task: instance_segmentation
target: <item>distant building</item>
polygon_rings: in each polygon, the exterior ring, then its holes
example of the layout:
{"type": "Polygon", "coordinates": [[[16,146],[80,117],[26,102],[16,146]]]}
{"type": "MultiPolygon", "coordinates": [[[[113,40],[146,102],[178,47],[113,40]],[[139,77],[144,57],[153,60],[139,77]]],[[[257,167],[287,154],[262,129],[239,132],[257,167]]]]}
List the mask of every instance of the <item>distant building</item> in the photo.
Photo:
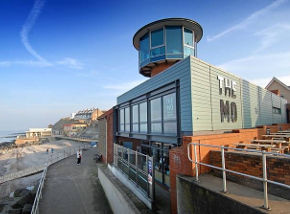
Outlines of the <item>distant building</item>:
{"type": "Polygon", "coordinates": [[[76,114],[77,113],[71,113],[70,115],[70,119],[74,119],[76,114]]]}
{"type": "Polygon", "coordinates": [[[95,120],[105,112],[107,111],[103,111],[97,108],[98,109],[92,108],[90,109],[88,109],[82,110],[78,112],[74,115],[74,119],[79,120],[95,121],[95,120]]]}
{"type": "Polygon", "coordinates": [[[26,131],[26,136],[27,138],[36,137],[42,137],[51,136],[52,130],[51,128],[30,128],[29,131],[26,131]]]}
{"type": "Polygon", "coordinates": [[[275,77],[273,77],[273,78],[268,84],[265,88],[266,89],[279,96],[287,100],[287,121],[289,124],[290,120],[290,114],[289,116],[290,108],[290,86],[288,86],[275,77]]]}
{"type": "Polygon", "coordinates": [[[64,134],[65,135],[71,137],[75,136],[78,132],[86,128],[87,126],[86,124],[78,123],[76,124],[66,124],[63,126],[64,134]]]}

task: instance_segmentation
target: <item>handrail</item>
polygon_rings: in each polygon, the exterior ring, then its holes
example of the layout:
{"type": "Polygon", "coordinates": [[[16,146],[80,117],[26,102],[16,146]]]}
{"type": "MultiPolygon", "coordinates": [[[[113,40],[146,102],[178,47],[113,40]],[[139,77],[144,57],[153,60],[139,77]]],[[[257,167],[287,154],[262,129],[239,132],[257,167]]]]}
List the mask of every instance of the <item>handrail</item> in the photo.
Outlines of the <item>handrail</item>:
{"type": "MultiPolygon", "coordinates": [[[[38,172],[43,171],[45,167],[46,162],[41,163],[43,164],[38,165],[19,171],[0,176],[0,184],[5,182],[19,178],[25,176],[38,172]]],[[[55,151],[54,153],[50,154],[48,158],[50,159],[49,165],[67,157],[69,156],[65,154],[70,154],[70,155],[76,153],[77,148],[76,147],[72,147],[64,150],[55,151]],[[72,152],[73,149],[73,153],[72,152]],[[63,156],[62,154],[63,152],[63,156]]],[[[83,146],[84,150],[86,147],[86,146],[84,143],[83,146]]]]}
{"type": "MultiPolygon", "coordinates": [[[[130,173],[127,174],[125,172],[124,175],[126,174],[126,179],[130,180],[131,182],[135,184],[142,195],[153,200],[154,196],[152,190],[149,189],[154,187],[151,186],[153,185],[149,185],[148,179],[146,181],[142,176],[148,178],[148,173],[148,169],[144,170],[143,168],[140,168],[140,164],[138,157],[144,156],[143,157],[147,160],[145,161],[144,161],[146,166],[148,166],[148,159],[152,157],[150,157],[139,152],[125,147],[121,145],[114,144],[114,165],[118,168],[123,172],[124,168],[119,166],[119,164],[121,164],[129,170],[127,171],[135,170],[135,181],[131,178],[130,177],[130,173]],[[140,179],[147,183],[146,188],[140,188],[140,179]],[[124,157],[126,153],[128,155],[126,160],[124,157]]],[[[154,177],[152,174],[152,183],[154,183],[154,177]]],[[[152,166],[153,167],[153,161],[154,160],[150,159],[152,166]]],[[[153,169],[151,170],[154,171],[153,169]]]]}
{"type": "Polygon", "coordinates": [[[202,144],[192,142],[187,145],[187,149],[188,157],[189,161],[195,163],[196,177],[195,181],[199,181],[198,176],[198,165],[201,165],[209,167],[216,169],[221,170],[223,174],[223,192],[225,193],[227,192],[226,177],[226,172],[227,172],[248,177],[253,179],[258,180],[263,182],[264,196],[264,203],[261,207],[268,210],[270,209],[268,203],[268,195],[267,184],[270,183],[288,188],[290,189],[290,186],[288,185],[273,181],[267,179],[266,157],[267,153],[269,155],[281,156],[285,157],[290,158],[290,155],[282,154],[278,154],[269,152],[254,150],[229,147],[219,146],[214,145],[202,144]],[[263,176],[263,178],[258,177],[243,173],[232,170],[226,169],[225,162],[225,149],[230,150],[242,151],[260,153],[262,154],[263,176]],[[203,146],[208,147],[217,148],[221,149],[222,165],[222,167],[218,167],[210,164],[202,163],[197,160],[197,151],[196,146],[203,146]],[[190,154],[190,146],[194,145],[194,154],[195,160],[192,160],[190,154]]]}
{"type": "MultiPolygon", "coordinates": [[[[32,209],[31,214],[34,214],[39,213],[39,202],[42,196],[42,191],[44,184],[45,179],[47,171],[49,166],[57,162],[73,155],[75,155],[77,148],[75,147],[71,148],[68,148],[69,152],[66,152],[66,150],[63,150],[63,157],[61,157],[60,158],[59,153],[54,153],[58,155],[57,156],[56,158],[52,159],[52,155],[49,156],[51,157],[47,157],[46,162],[45,168],[43,172],[35,198],[32,209]],[[72,151],[73,148],[73,153],[72,151]]],[[[82,149],[86,149],[85,143],[82,148],[82,149]]]]}
{"type": "Polygon", "coordinates": [[[47,164],[42,174],[42,176],[40,180],[39,186],[37,190],[37,191],[33,205],[32,209],[31,214],[35,214],[38,213],[39,203],[41,196],[42,190],[44,183],[44,181],[45,179],[48,166],[47,164]]]}

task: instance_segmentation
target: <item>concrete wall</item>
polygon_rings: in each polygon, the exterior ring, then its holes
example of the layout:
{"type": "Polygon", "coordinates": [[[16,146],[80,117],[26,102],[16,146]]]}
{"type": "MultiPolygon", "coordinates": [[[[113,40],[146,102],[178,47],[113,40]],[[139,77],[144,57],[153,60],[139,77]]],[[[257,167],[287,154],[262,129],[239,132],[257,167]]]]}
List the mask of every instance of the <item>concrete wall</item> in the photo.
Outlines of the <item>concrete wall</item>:
{"type": "Polygon", "coordinates": [[[148,208],[141,202],[137,199],[135,195],[126,188],[113,174],[109,168],[104,166],[99,166],[98,169],[98,174],[99,180],[103,188],[107,198],[114,213],[123,214],[131,214],[148,213],[148,208]]]}
{"type": "Polygon", "coordinates": [[[183,178],[178,176],[177,180],[178,194],[178,213],[183,213],[206,214],[246,214],[244,213],[251,214],[259,214],[263,213],[261,211],[248,206],[230,198],[223,194],[212,191],[198,184],[198,182],[191,182],[183,178]]]}

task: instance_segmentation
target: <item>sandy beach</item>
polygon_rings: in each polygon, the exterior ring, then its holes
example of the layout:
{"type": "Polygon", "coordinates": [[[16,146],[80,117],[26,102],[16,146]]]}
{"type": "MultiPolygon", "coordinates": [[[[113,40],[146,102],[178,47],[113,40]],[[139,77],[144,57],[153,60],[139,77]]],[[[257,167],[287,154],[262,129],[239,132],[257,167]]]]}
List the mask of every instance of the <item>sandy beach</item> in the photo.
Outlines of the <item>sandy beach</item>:
{"type": "MultiPolygon", "coordinates": [[[[45,163],[47,157],[51,155],[51,150],[53,147],[53,154],[55,155],[59,152],[65,149],[74,148],[79,148],[79,146],[83,146],[83,143],[65,140],[58,141],[53,141],[39,145],[28,146],[20,148],[9,150],[7,153],[0,155],[0,176],[11,173],[26,169],[34,166],[41,165],[45,163]],[[46,153],[47,149],[49,150],[48,154],[46,153]]],[[[1,185],[0,197],[6,196],[18,188],[24,188],[28,186],[33,186],[40,179],[41,173],[34,175],[23,178],[18,179],[2,184],[1,185]]]]}

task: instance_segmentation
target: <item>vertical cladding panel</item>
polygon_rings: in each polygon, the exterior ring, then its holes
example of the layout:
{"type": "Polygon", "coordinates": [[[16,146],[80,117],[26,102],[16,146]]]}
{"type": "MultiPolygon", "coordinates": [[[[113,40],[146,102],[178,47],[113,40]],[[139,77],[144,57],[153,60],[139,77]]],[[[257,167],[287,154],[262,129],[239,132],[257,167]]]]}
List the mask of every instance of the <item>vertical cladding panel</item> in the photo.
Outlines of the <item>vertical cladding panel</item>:
{"type": "Polygon", "coordinates": [[[262,88],[259,88],[260,106],[260,124],[258,125],[271,125],[273,120],[272,109],[272,97],[271,92],[262,88]]]}
{"type": "Polygon", "coordinates": [[[287,109],[286,107],[287,101],[288,100],[282,99],[281,99],[281,123],[287,123],[287,111],[286,113],[287,109]]]}
{"type": "Polygon", "coordinates": [[[245,80],[242,80],[242,91],[243,107],[244,127],[244,128],[248,128],[255,127],[261,124],[259,114],[260,108],[259,97],[259,93],[258,86],[255,85],[245,80]]]}
{"type": "Polygon", "coordinates": [[[280,102],[281,98],[275,94],[273,93],[272,92],[272,97],[273,107],[280,108],[281,108],[281,103],[280,102]]]}
{"type": "MultiPolygon", "coordinates": [[[[272,102],[273,107],[278,108],[282,110],[281,107],[281,98],[275,94],[272,93],[272,100],[273,104],[272,102]]],[[[273,123],[281,123],[282,120],[281,115],[282,114],[278,114],[273,112],[273,123]]]]}
{"type": "MultiPolygon", "coordinates": [[[[214,67],[210,67],[211,79],[210,78],[211,90],[211,100],[212,116],[212,120],[213,130],[226,129],[232,129],[241,128],[243,123],[242,118],[240,92],[241,94],[240,85],[240,78],[237,77],[214,67]],[[230,117],[229,121],[225,118],[223,122],[221,119],[222,118],[221,113],[221,102],[227,103],[226,102],[228,101],[230,105],[229,108],[233,102],[236,106],[236,120],[237,121],[233,122],[230,117]],[[228,95],[225,95],[225,91],[224,82],[221,86],[223,87],[220,91],[220,82],[217,76],[225,78],[233,82],[235,82],[236,85],[233,87],[237,90],[234,93],[235,97],[232,97],[228,95]]],[[[229,113],[231,114],[231,109],[229,109],[229,113]]]]}
{"type": "Polygon", "coordinates": [[[210,93],[210,78],[209,65],[203,62],[199,61],[195,58],[191,58],[191,77],[192,99],[192,111],[193,131],[206,130],[212,130],[211,116],[210,99],[211,98],[210,93]]]}
{"type": "Polygon", "coordinates": [[[192,131],[192,125],[191,106],[189,103],[191,102],[191,98],[190,75],[190,59],[189,57],[172,66],[163,72],[159,73],[159,74],[135,87],[117,98],[117,104],[121,104],[129,101],[166,85],[175,81],[178,80],[180,81],[180,100],[181,122],[181,131],[192,131]]]}

